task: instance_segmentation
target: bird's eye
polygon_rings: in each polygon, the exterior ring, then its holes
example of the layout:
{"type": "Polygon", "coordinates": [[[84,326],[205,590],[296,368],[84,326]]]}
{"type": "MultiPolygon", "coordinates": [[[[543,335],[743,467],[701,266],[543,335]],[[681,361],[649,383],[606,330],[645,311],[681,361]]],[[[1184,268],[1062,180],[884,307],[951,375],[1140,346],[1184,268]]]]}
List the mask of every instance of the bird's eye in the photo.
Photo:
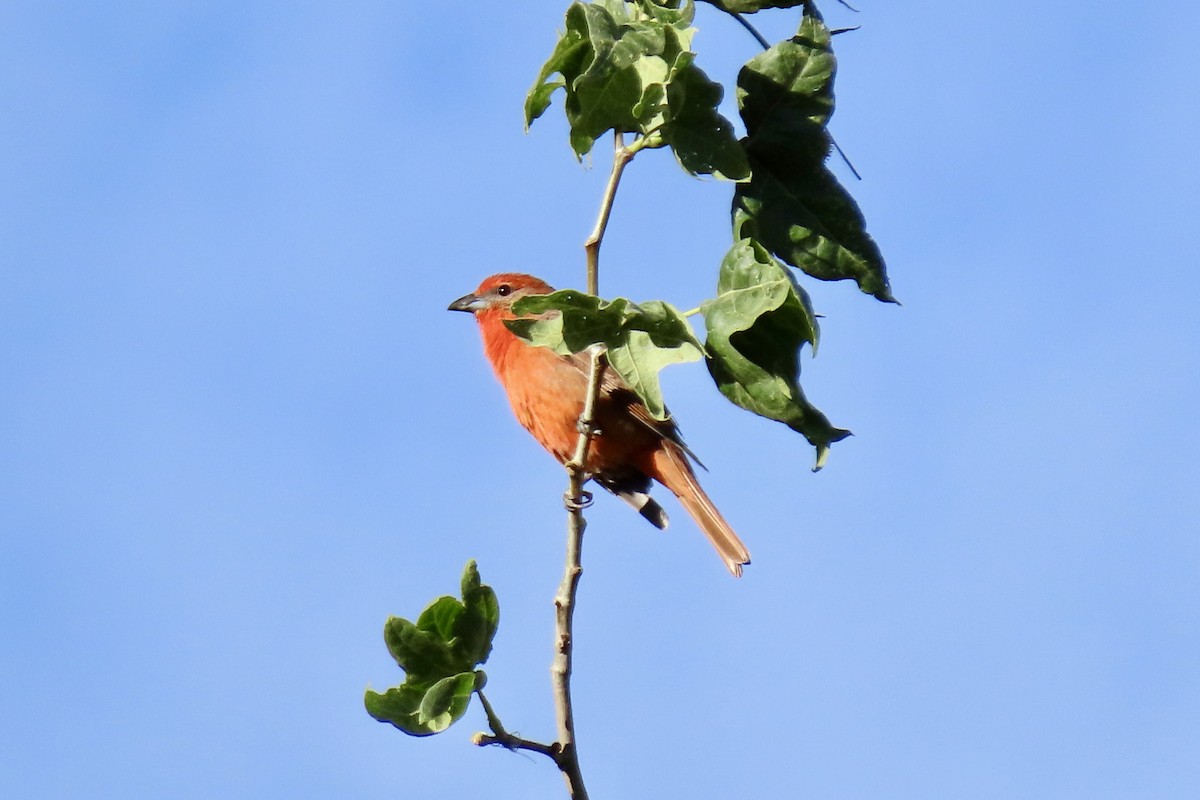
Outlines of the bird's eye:
{"type": "Polygon", "coordinates": [[[509,296],[512,292],[512,288],[509,284],[504,284],[496,288],[497,294],[502,297],[509,296]]]}

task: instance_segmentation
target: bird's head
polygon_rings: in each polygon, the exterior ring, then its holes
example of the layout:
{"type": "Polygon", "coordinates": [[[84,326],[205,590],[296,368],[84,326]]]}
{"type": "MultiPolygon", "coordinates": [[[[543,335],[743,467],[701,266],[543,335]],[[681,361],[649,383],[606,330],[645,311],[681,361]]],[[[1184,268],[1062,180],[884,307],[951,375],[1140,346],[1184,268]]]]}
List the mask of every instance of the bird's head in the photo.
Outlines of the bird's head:
{"type": "Polygon", "coordinates": [[[524,296],[549,294],[554,291],[552,287],[540,279],[527,274],[515,273],[499,273],[486,278],[474,292],[459,298],[448,306],[448,310],[460,311],[502,319],[514,318],[510,308],[514,302],[524,296]]]}

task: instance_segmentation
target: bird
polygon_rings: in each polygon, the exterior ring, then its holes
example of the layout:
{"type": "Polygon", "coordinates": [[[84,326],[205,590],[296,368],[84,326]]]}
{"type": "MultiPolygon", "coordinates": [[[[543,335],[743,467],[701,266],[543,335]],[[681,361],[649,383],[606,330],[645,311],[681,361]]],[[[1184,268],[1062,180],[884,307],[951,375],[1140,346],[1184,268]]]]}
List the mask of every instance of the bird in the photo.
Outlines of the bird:
{"type": "MultiPolygon", "coordinates": [[[[702,488],[688,459],[696,456],[686,447],[674,419],[656,420],[637,395],[614,370],[605,368],[595,408],[593,437],[585,469],[591,479],[638,510],[656,528],[666,529],[669,517],[649,494],[652,480],[672,491],[736,578],[750,561],[749,551],[702,488]]],[[[550,294],[555,290],[543,280],[528,274],[508,272],[488,276],[475,291],[449,303],[448,310],[473,313],[481,334],[485,355],[506,393],[516,420],[561,463],[566,464],[574,455],[590,375],[590,358],[585,352],[562,356],[549,348],[532,345],[512,332],[504,323],[517,318],[511,306],[522,297],[550,294]]]]}

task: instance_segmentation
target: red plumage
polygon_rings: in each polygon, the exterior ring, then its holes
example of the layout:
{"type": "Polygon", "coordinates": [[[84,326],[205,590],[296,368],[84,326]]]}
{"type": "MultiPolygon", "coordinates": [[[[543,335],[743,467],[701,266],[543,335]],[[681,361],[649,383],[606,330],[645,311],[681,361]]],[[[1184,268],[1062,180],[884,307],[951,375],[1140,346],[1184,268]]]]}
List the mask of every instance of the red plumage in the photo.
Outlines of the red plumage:
{"type": "MultiPolygon", "coordinates": [[[[597,431],[590,446],[587,470],[597,482],[638,509],[640,513],[659,528],[666,528],[667,516],[648,494],[651,478],[671,490],[711,542],[735,577],[750,560],[749,552],[698,483],[675,423],[654,419],[637,396],[612,369],[606,369],[595,411],[597,431]]],[[[517,420],[560,462],[566,463],[573,455],[578,436],[578,422],[587,392],[589,360],[585,354],[561,356],[546,348],[532,346],[508,330],[503,321],[515,318],[510,307],[521,296],[550,294],[554,289],[539,278],[519,273],[501,273],[485,279],[475,292],[451,303],[449,309],[473,313],[481,331],[485,353],[506,392],[517,420]]]]}

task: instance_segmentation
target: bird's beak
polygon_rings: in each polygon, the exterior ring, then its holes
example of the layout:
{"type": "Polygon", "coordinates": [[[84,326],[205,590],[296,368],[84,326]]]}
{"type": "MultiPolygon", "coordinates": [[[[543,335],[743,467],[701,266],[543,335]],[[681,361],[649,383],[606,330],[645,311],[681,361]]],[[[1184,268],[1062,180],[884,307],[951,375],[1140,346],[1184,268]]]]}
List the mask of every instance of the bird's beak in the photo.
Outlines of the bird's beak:
{"type": "Polygon", "coordinates": [[[448,306],[448,310],[474,313],[482,310],[486,308],[486,301],[479,297],[473,294],[469,294],[455,300],[448,306]]]}

